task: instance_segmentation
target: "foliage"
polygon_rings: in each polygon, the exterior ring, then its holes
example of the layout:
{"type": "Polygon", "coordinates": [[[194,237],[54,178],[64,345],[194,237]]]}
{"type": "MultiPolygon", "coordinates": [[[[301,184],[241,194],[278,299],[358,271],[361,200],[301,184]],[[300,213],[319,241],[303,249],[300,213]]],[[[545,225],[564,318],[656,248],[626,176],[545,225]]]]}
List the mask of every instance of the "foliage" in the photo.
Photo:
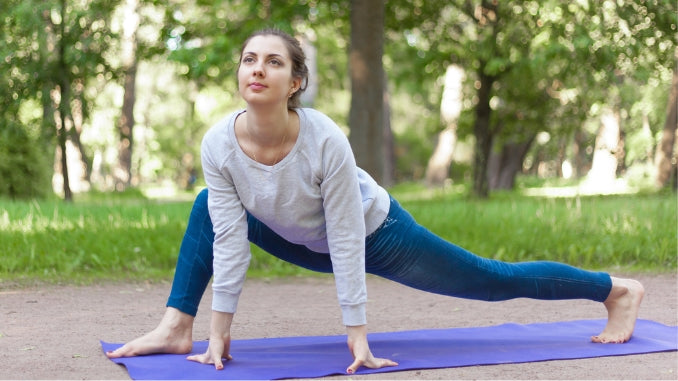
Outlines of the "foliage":
{"type": "Polygon", "coordinates": [[[185,174],[194,169],[200,174],[199,151],[200,141],[206,129],[229,112],[242,106],[237,90],[235,73],[238,53],[244,39],[255,30],[267,27],[276,27],[296,35],[304,35],[316,44],[319,57],[332,56],[318,61],[318,72],[323,81],[332,85],[319,87],[319,101],[332,105],[324,110],[341,125],[348,114],[338,101],[344,94],[347,86],[345,48],[347,36],[338,35],[334,29],[342,26],[341,19],[347,17],[344,9],[333,3],[323,2],[319,4],[302,1],[288,2],[285,7],[248,1],[194,0],[157,2],[165,6],[163,20],[159,28],[160,40],[166,47],[164,54],[146,60],[145,64],[140,66],[137,110],[144,110],[138,121],[137,131],[146,131],[137,141],[148,151],[135,153],[139,176],[146,181],[159,178],[170,179],[183,186],[185,174]],[[329,23],[330,14],[341,17],[329,23]],[[143,144],[150,138],[149,144],[143,144]]]}
{"type": "MultiPolygon", "coordinates": [[[[644,87],[648,80],[653,84],[662,83],[661,91],[665,93],[668,86],[665,73],[672,68],[675,43],[671,37],[676,33],[675,5],[668,1],[614,2],[509,1],[505,2],[471,1],[452,1],[445,3],[392,0],[387,8],[387,36],[391,39],[387,63],[393,62],[392,77],[410,79],[396,82],[405,85],[408,91],[419,91],[430,94],[431,85],[448,64],[455,63],[467,70],[465,113],[460,120],[460,134],[475,134],[478,142],[482,141],[479,131],[484,131],[497,147],[506,142],[528,141],[539,132],[548,132],[556,145],[580,128],[584,119],[596,117],[602,103],[621,110],[625,118],[629,109],[637,109],[638,91],[631,90],[644,87]],[[489,126],[478,125],[480,113],[488,108],[492,113],[489,126]],[[491,94],[486,98],[480,97],[482,86],[491,85],[491,94]]],[[[482,146],[476,146],[476,157],[484,154],[482,146]]],[[[648,86],[644,94],[655,89],[648,86]]],[[[630,127],[637,131],[640,123],[630,127]]],[[[476,177],[485,173],[477,169],[476,177]]],[[[475,159],[482,166],[483,159],[475,159]]]]}
{"type": "Polygon", "coordinates": [[[200,87],[210,83],[235,82],[235,72],[239,50],[243,41],[253,32],[264,27],[276,27],[294,35],[293,23],[309,18],[310,6],[304,1],[289,2],[283,7],[274,6],[269,3],[262,3],[246,1],[200,0],[198,1],[170,1],[164,25],[164,35],[167,39],[170,52],[169,58],[184,65],[183,73],[200,87]]]}
{"type": "Polygon", "coordinates": [[[0,180],[0,195],[15,199],[43,198],[50,194],[50,173],[47,159],[37,138],[30,136],[18,122],[6,121],[0,133],[0,180]]]}
{"type": "MultiPolygon", "coordinates": [[[[409,178],[418,171],[406,165],[413,160],[420,167],[437,131],[443,127],[438,117],[443,75],[448,64],[460,64],[467,70],[463,111],[459,123],[460,138],[474,134],[479,76],[496,76],[491,95],[491,124],[495,146],[546,132],[552,137],[545,146],[534,147],[531,158],[538,152],[561,152],[562,145],[571,146],[574,135],[583,131],[585,143],[595,141],[595,118],[605,105],[618,108],[628,142],[627,165],[647,165],[649,143],[653,149],[665,116],[666,95],[675,51],[676,2],[666,0],[623,2],[610,1],[578,2],[515,0],[501,2],[456,0],[452,1],[387,0],[384,65],[389,79],[391,98],[406,98],[394,105],[392,125],[396,133],[396,149],[401,153],[399,178],[409,178]],[[642,125],[647,119],[650,134],[642,125]]],[[[140,182],[179,181],[188,168],[198,168],[199,143],[204,131],[222,115],[239,106],[235,81],[236,55],[244,38],[253,30],[272,25],[312,40],[318,50],[319,92],[316,105],[343,126],[347,123],[351,90],[347,73],[350,0],[309,1],[297,0],[281,3],[240,0],[140,0],[141,27],[138,37],[140,58],[133,167],[140,182]]],[[[38,116],[23,124],[28,131],[41,126],[40,139],[52,147],[56,144],[55,90],[67,84],[72,92],[71,108],[81,107],[84,154],[101,159],[99,179],[106,179],[116,158],[112,150],[117,143],[114,127],[120,112],[120,27],[119,0],[4,0],[0,5],[0,128],[6,127],[27,103],[38,105],[38,116]]]]}
{"type": "MultiPolygon", "coordinates": [[[[559,198],[538,198],[522,196],[517,193],[501,193],[489,200],[482,201],[465,197],[465,188],[456,186],[445,190],[427,190],[410,182],[392,189],[392,193],[419,222],[440,236],[482,255],[509,261],[546,259],[560,261],[587,268],[614,271],[644,270],[655,271],[675,271],[677,267],[675,234],[676,200],[674,195],[667,193],[654,193],[626,196],[559,198]]],[[[93,193],[71,204],[47,201],[18,201],[0,200],[0,251],[6,254],[0,257],[0,282],[30,282],[35,280],[71,282],[87,282],[104,279],[170,280],[191,206],[190,202],[166,202],[149,200],[133,193],[117,195],[93,193]]],[[[282,262],[253,246],[253,257],[249,276],[270,277],[314,274],[282,262]]]]}
{"type": "MultiPolygon", "coordinates": [[[[19,110],[25,102],[38,101],[43,109],[41,122],[36,123],[42,128],[41,144],[46,142],[53,146],[57,143],[53,139],[57,134],[61,136],[59,144],[63,150],[68,135],[72,138],[78,134],[79,122],[88,119],[90,110],[90,97],[94,95],[88,86],[97,79],[112,79],[113,73],[103,55],[108,51],[113,35],[108,26],[108,19],[118,1],[106,0],[96,0],[80,2],[62,0],[58,1],[21,1],[9,0],[1,7],[3,21],[0,33],[3,43],[0,47],[0,55],[4,58],[0,63],[3,79],[9,86],[1,91],[8,110],[19,110]]],[[[2,125],[9,125],[16,114],[6,111],[0,115],[2,125]]]]}

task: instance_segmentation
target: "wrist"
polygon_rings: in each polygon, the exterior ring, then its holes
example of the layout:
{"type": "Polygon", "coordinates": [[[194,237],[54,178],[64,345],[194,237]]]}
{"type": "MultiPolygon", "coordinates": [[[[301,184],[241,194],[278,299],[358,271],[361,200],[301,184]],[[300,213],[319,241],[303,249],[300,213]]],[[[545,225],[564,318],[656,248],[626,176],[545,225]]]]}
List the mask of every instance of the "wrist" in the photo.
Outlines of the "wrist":
{"type": "Polygon", "coordinates": [[[230,329],[233,317],[233,313],[222,312],[213,310],[212,312],[210,328],[210,336],[214,335],[220,337],[224,337],[230,335],[230,329]]]}
{"type": "Polygon", "coordinates": [[[349,339],[351,339],[359,337],[366,337],[367,335],[367,325],[358,325],[356,326],[346,326],[347,334],[349,339]]]}

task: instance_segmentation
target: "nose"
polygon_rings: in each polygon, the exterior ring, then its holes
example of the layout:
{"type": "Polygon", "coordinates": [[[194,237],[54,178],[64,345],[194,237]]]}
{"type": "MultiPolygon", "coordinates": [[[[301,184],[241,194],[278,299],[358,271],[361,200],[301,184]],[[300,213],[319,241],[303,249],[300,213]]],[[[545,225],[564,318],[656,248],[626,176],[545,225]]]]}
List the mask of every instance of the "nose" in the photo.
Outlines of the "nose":
{"type": "Polygon", "coordinates": [[[253,76],[258,77],[263,77],[264,75],[264,71],[263,67],[261,63],[256,63],[253,68],[253,76]]]}

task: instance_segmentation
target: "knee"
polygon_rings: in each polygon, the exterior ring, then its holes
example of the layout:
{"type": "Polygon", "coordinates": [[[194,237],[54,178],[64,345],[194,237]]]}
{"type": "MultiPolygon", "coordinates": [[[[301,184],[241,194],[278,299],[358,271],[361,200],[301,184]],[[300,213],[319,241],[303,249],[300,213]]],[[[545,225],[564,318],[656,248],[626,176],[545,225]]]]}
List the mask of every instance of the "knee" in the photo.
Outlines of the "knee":
{"type": "Polygon", "coordinates": [[[207,188],[205,188],[197,195],[195,199],[192,207],[191,216],[192,219],[197,219],[195,218],[201,219],[203,215],[208,214],[208,205],[207,201],[208,199],[208,195],[207,188]]]}
{"type": "Polygon", "coordinates": [[[197,207],[197,205],[207,207],[208,194],[208,190],[209,189],[205,188],[204,189],[200,191],[195,200],[194,203],[197,207]]]}
{"type": "Polygon", "coordinates": [[[204,200],[205,203],[207,201],[208,193],[208,188],[203,188],[196,197],[196,201],[199,200],[204,200]]]}

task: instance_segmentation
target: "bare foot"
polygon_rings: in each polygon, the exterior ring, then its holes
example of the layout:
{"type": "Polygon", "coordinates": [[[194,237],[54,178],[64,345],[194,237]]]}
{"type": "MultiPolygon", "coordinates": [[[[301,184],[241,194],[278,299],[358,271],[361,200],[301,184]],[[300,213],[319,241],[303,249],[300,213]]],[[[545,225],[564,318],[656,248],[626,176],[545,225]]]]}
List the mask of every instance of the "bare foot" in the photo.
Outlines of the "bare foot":
{"type": "Polygon", "coordinates": [[[185,354],[190,352],[192,348],[192,329],[194,317],[171,307],[168,307],[159,325],[152,331],[127,343],[121,347],[113,351],[105,352],[109,358],[115,358],[136,356],[157,353],[185,354]]]}
{"type": "Polygon", "coordinates": [[[612,288],[609,295],[604,304],[608,312],[608,321],[602,333],[591,338],[592,341],[598,343],[622,343],[626,342],[631,338],[637,318],[641,302],[644,295],[644,287],[637,281],[630,279],[612,278],[612,288]]]}

